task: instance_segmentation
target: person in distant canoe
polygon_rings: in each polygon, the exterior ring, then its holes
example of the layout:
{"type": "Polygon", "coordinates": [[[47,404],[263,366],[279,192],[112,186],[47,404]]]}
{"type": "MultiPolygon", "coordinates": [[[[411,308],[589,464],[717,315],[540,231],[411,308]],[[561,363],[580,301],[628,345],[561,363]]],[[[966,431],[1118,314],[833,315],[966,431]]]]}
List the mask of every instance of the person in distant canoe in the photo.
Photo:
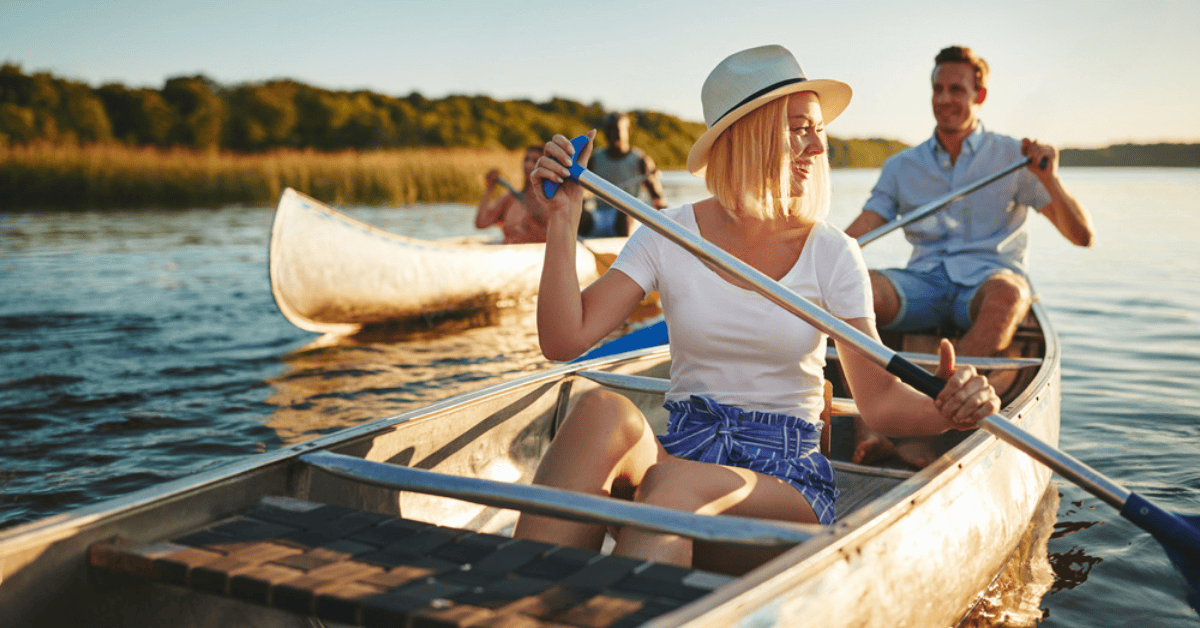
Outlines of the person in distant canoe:
{"type": "MultiPolygon", "coordinates": [[[[576,271],[575,236],[582,209],[582,187],[568,181],[547,201],[542,182],[565,182],[573,148],[565,136],[555,135],[532,174],[535,195],[548,214],[546,253],[537,305],[538,340],[546,358],[565,361],[578,356],[621,324],[644,295],[659,291],[671,340],[672,365],[666,403],[670,416],[667,433],[659,437],[631,400],[609,389],[590,390],[570,410],[534,475],[535,483],[592,494],[602,494],[687,511],[828,524],[834,520],[835,480],[832,465],[818,449],[822,424],[826,335],[650,229],[636,229],[610,270],[581,292],[576,271]]],[[[687,168],[704,179],[713,197],[667,210],[664,214],[876,339],[868,274],[857,243],[823,219],[829,208],[829,168],[824,127],[847,107],[852,91],[844,82],[806,79],[794,56],[782,46],[767,46],[738,52],[722,61],[703,84],[702,103],[708,129],[691,148],[687,168]]],[[[949,380],[935,402],[849,348],[840,354],[861,413],[875,429],[891,435],[931,434],[973,428],[979,420],[999,410],[999,399],[991,385],[970,366],[955,369],[952,344],[942,341],[939,375],[949,380]]],[[[693,543],[688,539],[627,527],[615,530],[615,554],[738,573],[759,564],[769,554],[693,543]]],[[[514,531],[517,537],[600,550],[606,527],[523,513],[514,531]]],[[[594,149],[591,141],[578,155],[585,166],[594,149]]]]}
{"type": "MultiPolygon", "coordinates": [[[[612,113],[605,117],[602,127],[609,146],[595,153],[587,167],[597,175],[636,197],[642,188],[648,193],[651,205],[657,209],[666,208],[666,202],[661,184],[659,171],[650,157],[630,144],[630,117],[624,113],[612,113]]],[[[595,208],[585,213],[581,219],[580,237],[600,237],[627,236],[630,231],[627,217],[601,199],[596,199],[595,208]]]]}
{"type": "Polygon", "coordinates": [[[539,207],[528,195],[530,175],[543,151],[543,147],[538,145],[527,147],[523,163],[524,179],[522,191],[510,189],[499,196],[495,196],[496,186],[503,185],[498,169],[493,169],[486,174],[486,187],[478,206],[475,221],[476,229],[486,229],[494,225],[501,227],[504,244],[522,243],[538,243],[546,241],[546,220],[539,207]]]}
{"type": "MultiPolygon", "coordinates": [[[[985,130],[978,113],[988,94],[989,66],[968,47],[950,46],[937,53],[932,77],[932,107],[936,125],[931,139],[888,158],[861,214],[845,230],[854,239],[922,204],[997,171],[1025,155],[1031,159],[1031,165],[964,197],[940,212],[903,227],[913,251],[906,268],[871,270],[875,314],[881,330],[905,332],[952,324],[965,332],[955,346],[959,355],[991,356],[1008,348],[1019,323],[1025,318],[1034,297],[1026,275],[1029,244],[1028,225],[1030,207],[1048,218],[1070,242],[1087,247],[1094,237],[1089,212],[1066,190],[1058,174],[1058,153],[1054,147],[1029,139],[1018,140],[985,130]]],[[[885,440],[866,433],[854,460],[863,461],[893,453],[885,440]]],[[[929,463],[927,447],[895,451],[917,467],[929,463]]]]}

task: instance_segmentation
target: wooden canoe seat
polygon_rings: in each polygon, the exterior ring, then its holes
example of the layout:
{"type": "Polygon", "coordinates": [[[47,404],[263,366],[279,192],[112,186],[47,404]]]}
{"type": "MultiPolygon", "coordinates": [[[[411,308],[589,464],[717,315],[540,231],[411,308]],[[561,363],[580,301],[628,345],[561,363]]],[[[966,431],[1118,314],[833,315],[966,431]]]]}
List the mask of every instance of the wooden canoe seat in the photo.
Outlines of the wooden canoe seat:
{"type": "Polygon", "coordinates": [[[166,542],[139,544],[116,540],[91,545],[88,553],[94,577],[131,576],[351,625],[374,626],[568,626],[613,627],[638,625],[710,593],[732,578],[697,570],[452,528],[342,507],[272,496],[250,509],[166,542]]]}

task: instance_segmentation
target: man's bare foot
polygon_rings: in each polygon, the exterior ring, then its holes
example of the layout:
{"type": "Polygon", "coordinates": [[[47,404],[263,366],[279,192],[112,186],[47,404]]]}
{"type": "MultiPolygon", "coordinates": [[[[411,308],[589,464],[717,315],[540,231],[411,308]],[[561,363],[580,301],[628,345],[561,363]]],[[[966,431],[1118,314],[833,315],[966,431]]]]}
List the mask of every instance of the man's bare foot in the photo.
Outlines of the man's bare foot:
{"type": "Polygon", "coordinates": [[[903,439],[894,444],[895,455],[908,464],[918,469],[922,469],[929,465],[939,456],[934,446],[934,439],[930,437],[914,437],[903,439]]]}
{"type": "Polygon", "coordinates": [[[860,431],[858,435],[856,447],[852,457],[852,462],[859,464],[868,464],[886,459],[896,454],[895,447],[889,439],[873,431],[864,434],[860,431]]]}

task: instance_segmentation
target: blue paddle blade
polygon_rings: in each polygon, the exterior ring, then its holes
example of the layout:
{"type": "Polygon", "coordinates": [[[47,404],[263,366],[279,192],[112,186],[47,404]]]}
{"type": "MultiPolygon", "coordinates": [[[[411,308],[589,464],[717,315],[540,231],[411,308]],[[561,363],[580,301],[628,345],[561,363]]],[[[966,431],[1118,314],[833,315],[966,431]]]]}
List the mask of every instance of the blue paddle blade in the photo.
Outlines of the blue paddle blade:
{"type": "Polygon", "coordinates": [[[1135,493],[1131,493],[1121,510],[1121,515],[1148,532],[1163,546],[1166,553],[1187,583],[1189,589],[1188,600],[1192,608],[1200,612],[1200,517],[1179,515],[1165,511],[1135,493]]]}
{"type": "Polygon", "coordinates": [[[669,343],[669,339],[667,327],[665,321],[660,321],[652,325],[640,329],[595,348],[571,362],[577,362],[616,354],[669,343]]]}
{"type": "MultiPolygon", "coordinates": [[[[1188,600],[1193,609],[1200,612],[1200,562],[1194,552],[1190,560],[1185,558],[1171,550],[1166,551],[1177,568],[1184,577],[1189,587],[1188,600]]],[[[1200,517],[1180,516],[1183,520],[1197,530],[1200,530],[1200,517]]]]}
{"type": "MultiPolygon", "coordinates": [[[[577,181],[584,168],[577,163],[578,158],[582,150],[587,146],[588,140],[587,135],[582,135],[572,139],[571,142],[575,150],[571,157],[570,172],[570,177],[572,181],[577,181]]],[[[553,198],[560,184],[547,180],[543,180],[543,188],[546,198],[553,198]]]]}

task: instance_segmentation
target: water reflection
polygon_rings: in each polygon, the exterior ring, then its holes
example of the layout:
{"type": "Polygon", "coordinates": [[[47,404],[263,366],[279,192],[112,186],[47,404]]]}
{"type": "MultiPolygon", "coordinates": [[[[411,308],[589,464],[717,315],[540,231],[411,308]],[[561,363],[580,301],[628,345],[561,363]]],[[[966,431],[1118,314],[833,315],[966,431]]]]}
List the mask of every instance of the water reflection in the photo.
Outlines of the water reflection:
{"type": "Polygon", "coordinates": [[[266,402],[277,407],[268,421],[284,444],[292,444],[367,421],[391,415],[528,373],[553,367],[539,351],[532,307],[478,312],[460,317],[371,329],[352,337],[323,336],[281,357],[286,367],[283,374],[268,381],[275,392],[266,402]]]}
{"type": "MultiPolygon", "coordinates": [[[[1065,551],[1051,553],[1050,556],[1056,579],[1050,593],[1056,593],[1068,589],[1073,589],[1086,581],[1093,567],[1102,562],[1103,558],[1087,555],[1082,547],[1076,546],[1065,551]]],[[[1072,534],[1086,530],[1103,522],[1097,519],[1091,518],[1083,521],[1067,520],[1057,522],[1051,540],[1057,540],[1072,534]]],[[[1071,518],[1084,507],[1084,502],[1070,502],[1070,507],[1064,509],[1062,517],[1071,518]]]]}
{"type": "Polygon", "coordinates": [[[1039,503],[1023,538],[1003,571],[998,575],[970,615],[961,623],[960,627],[980,628],[1001,626],[1014,628],[1034,626],[1043,619],[1042,599],[1055,583],[1056,569],[1052,566],[1048,551],[1048,542],[1056,529],[1057,513],[1061,497],[1057,489],[1051,484],[1039,503]]]}

